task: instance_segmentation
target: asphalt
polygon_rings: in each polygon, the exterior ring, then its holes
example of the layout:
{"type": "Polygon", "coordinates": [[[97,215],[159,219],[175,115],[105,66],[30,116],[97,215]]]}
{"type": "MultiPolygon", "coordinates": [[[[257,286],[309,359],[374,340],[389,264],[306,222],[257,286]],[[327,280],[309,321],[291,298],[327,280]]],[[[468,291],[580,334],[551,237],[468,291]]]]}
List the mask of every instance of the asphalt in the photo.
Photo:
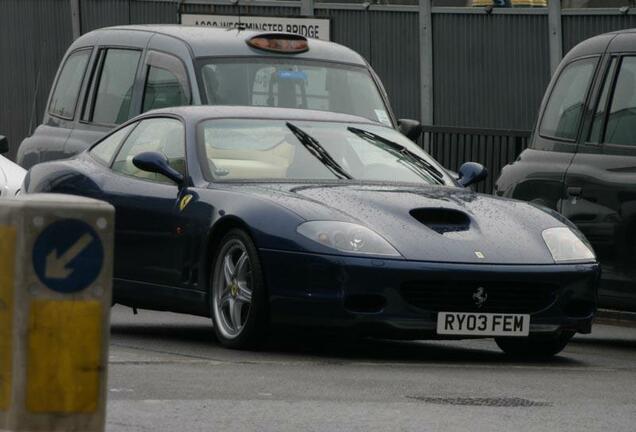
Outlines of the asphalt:
{"type": "Polygon", "coordinates": [[[442,342],[355,341],[323,335],[299,334],[270,343],[260,352],[233,351],[223,348],[216,342],[208,319],[168,313],[141,311],[136,316],[127,308],[113,307],[109,370],[108,432],[241,431],[558,431],[636,431],[636,327],[596,324],[591,335],[577,336],[561,355],[547,362],[513,361],[502,354],[491,339],[442,342]]]}

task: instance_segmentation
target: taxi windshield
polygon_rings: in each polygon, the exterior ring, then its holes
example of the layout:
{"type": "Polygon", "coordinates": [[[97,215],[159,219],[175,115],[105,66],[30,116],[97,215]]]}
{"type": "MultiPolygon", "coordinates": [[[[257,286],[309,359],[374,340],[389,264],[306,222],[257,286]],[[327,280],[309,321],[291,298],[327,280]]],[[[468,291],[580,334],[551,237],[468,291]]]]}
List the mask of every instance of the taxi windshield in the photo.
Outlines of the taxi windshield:
{"type": "Polygon", "coordinates": [[[363,67],[323,62],[301,60],[258,58],[243,59],[209,58],[201,61],[200,72],[207,104],[212,105],[228,105],[296,108],[344,113],[364,117],[391,126],[392,122],[378,88],[367,69],[363,67]]]}
{"type": "Polygon", "coordinates": [[[451,185],[452,181],[440,166],[423,150],[393,129],[379,125],[352,123],[267,119],[214,119],[202,122],[199,127],[199,143],[204,150],[200,155],[205,155],[204,166],[208,168],[209,180],[221,181],[230,180],[344,180],[398,182],[451,185]]]}

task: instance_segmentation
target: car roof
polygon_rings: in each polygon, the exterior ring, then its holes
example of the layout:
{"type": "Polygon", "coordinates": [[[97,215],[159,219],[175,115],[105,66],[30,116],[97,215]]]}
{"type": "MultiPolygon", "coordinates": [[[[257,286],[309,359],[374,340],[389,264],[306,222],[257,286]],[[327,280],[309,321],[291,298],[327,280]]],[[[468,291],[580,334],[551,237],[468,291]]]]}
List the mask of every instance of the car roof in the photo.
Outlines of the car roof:
{"type": "Polygon", "coordinates": [[[217,106],[202,105],[198,106],[184,106],[164,108],[150,111],[143,114],[142,117],[161,115],[177,115],[193,122],[198,122],[202,120],[213,119],[231,118],[236,119],[272,119],[296,121],[315,121],[349,123],[362,123],[390,127],[364,117],[324,111],[301,109],[270,107],[238,106],[217,106]]]}
{"type": "Polygon", "coordinates": [[[366,66],[366,62],[361,55],[347,47],[331,42],[311,38],[307,38],[309,48],[306,52],[295,54],[280,54],[252,48],[245,42],[255,36],[265,34],[276,34],[287,35],[291,33],[277,32],[265,32],[219,28],[203,26],[167,25],[128,25],[122,26],[108,27],[92,31],[78,38],[73,45],[78,46],[98,43],[108,45],[107,38],[109,34],[119,35],[123,32],[148,32],[178,39],[187,45],[195,57],[232,56],[289,57],[305,59],[331,61],[366,66]]]}
{"type": "Polygon", "coordinates": [[[636,50],[636,29],[632,28],[606,33],[592,37],[581,42],[570,50],[565,57],[565,61],[589,55],[602,54],[608,49],[613,52],[625,50],[625,45],[629,46],[631,50],[636,50]],[[620,40],[620,45],[613,42],[617,40],[620,40]]]}

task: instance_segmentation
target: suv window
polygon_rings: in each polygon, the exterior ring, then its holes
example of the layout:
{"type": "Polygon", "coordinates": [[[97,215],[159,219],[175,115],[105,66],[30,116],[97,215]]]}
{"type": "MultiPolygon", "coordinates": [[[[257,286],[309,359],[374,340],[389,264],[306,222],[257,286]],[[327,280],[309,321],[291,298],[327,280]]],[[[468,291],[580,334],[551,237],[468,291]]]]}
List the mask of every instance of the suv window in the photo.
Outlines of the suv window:
{"type": "Polygon", "coordinates": [[[127,138],[116,157],[112,167],[113,171],[132,176],[162,183],[171,183],[171,180],[160,174],[143,171],[134,166],[132,159],[139,153],[150,151],[162,153],[168,158],[169,165],[185,176],[185,156],[184,129],[182,124],[179,120],[168,118],[151,118],[153,119],[142,120],[139,124],[127,138]]]}
{"type": "Polygon", "coordinates": [[[140,51],[121,49],[108,49],[103,62],[93,110],[92,121],[101,124],[119,124],[128,121],[133,87],[140,55],[140,51]]]}
{"type": "Polygon", "coordinates": [[[121,142],[138,123],[134,123],[123,128],[109,136],[92,148],[89,153],[104,165],[109,166],[121,142]]]}
{"type": "Polygon", "coordinates": [[[62,68],[53,93],[49,107],[49,113],[67,119],[72,119],[74,115],[78,96],[87,65],[91,54],[91,50],[87,49],[72,53],[67,59],[62,68]]]}
{"type": "Polygon", "coordinates": [[[552,91],[544,112],[540,128],[540,135],[569,140],[576,139],[584,108],[585,101],[598,58],[589,58],[572,62],[562,71],[552,91]]]}
{"type": "Polygon", "coordinates": [[[143,112],[153,109],[175,106],[190,105],[190,92],[186,69],[180,60],[170,55],[151,51],[147,57],[146,63],[148,66],[147,76],[144,89],[143,106],[143,112]]]}
{"type": "Polygon", "coordinates": [[[614,92],[611,103],[606,126],[605,138],[604,142],[609,144],[630,145],[636,145],[636,129],[634,126],[636,123],[636,57],[624,57],[617,78],[614,92]]]}

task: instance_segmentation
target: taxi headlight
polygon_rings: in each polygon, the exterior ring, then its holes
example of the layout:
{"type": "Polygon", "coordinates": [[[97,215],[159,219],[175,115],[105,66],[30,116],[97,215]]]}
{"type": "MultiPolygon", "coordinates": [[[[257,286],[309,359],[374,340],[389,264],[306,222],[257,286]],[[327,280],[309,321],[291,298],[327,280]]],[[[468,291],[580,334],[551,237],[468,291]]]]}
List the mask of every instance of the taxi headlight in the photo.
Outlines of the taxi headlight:
{"type": "Polygon", "coordinates": [[[542,233],[543,238],[553,258],[556,263],[572,261],[591,261],[596,259],[594,252],[587,242],[569,228],[565,227],[557,227],[544,230],[542,233]]]}
{"type": "Polygon", "coordinates": [[[306,237],[318,243],[339,251],[349,253],[400,257],[399,252],[385,239],[370,229],[361,225],[351,223],[335,221],[309,221],[298,226],[297,232],[306,237]]]}

